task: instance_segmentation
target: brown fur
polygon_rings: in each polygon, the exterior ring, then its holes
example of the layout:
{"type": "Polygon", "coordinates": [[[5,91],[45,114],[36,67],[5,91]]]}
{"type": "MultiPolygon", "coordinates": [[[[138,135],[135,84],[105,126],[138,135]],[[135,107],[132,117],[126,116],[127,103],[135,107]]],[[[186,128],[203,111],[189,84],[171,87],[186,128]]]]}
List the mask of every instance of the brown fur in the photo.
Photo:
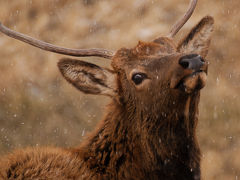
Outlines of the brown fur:
{"type": "Polygon", "coordinates": [[[194,47],[188,47],[189,42],[195,44],[201,40],[202,49],[196,48],[196,52],[205,57],[210,39],[213,21],[210,16],[202,20],[178,47],[173,40],[163,37],[148,43],[140,42],[134,49],[119,49],[112,60],[112,71],[92,64],[80,61],[67,59],[61,60],[58,65],[61,72],[67,80],[84,93],[108,95],[114,99],[107,108],[105,117],[99,124],[95,131],[78,147],[69,149],[45,148],[29,148],[25,150],[18,150],[4,157],[0,163],[0,179],[97,179],[125,179],[132,180],[137,179],[142,180],[149,179],[174,180],[178,179],[195,180],[200,179],[200,152],[196,135],[196,129],[198,118],[198,106],[200,95],[199,89],[204,86],[206,65],[203,72],[193,75],[194,71],[190,69],[184,69],[179,64],[179,60],[183,55],[194,52],[194,47]],[[131,78],[135,72],[145,73],[146,77],[141,84],[135,85],[131,78]],[[181,89],[179,84],[186,88],[181,89]]]}

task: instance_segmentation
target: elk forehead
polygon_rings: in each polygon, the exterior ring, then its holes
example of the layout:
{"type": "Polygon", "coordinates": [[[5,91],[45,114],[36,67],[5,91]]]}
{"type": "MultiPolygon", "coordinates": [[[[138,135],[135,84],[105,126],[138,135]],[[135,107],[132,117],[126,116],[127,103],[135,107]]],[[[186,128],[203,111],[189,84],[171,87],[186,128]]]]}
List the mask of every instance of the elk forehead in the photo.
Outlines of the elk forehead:
{"type": "Polygon", "coordinates": [[[157,39],[153,42],[142,42],[140,41],[137,45],[137,46],[131,49],[121,48],[123,49],[118,50],[113,58],[112,65],[115,70],[121,69],[124,65],[128,64],[134,61],[140,61],[155,58],[153,57],[158,57],[165,56],[176,53],[176,45],[172,39],[166,37],[162,37],[157,39]]]}
{"type": "Polygon", "coordinates": [[[136,54],[142,56],[156,55],[158,56],[164,54],[172,54],[176,52],[176,46],[173,40],[166,37],[162,37],[157,39],[152,42],[144,43],[146,42],[139,42],[137,46],[133,49],[135,55],[136,54]]]}

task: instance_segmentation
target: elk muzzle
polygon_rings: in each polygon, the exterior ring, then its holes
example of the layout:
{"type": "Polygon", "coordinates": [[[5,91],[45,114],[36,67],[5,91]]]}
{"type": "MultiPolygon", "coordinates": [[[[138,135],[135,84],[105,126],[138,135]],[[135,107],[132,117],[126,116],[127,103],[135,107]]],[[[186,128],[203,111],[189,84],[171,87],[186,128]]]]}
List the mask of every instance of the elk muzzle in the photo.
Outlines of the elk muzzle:
{"type": "Polygon", "coordinates": [[[207,63],[200,55],[196,54],[189,54],[191,55],[186,55],[180,58],[179,63],[181,70],[181,76],[179,73],[177,79],[175,76],[174,81],[175,82],[171,84],[171,87],[175,89],[178,89],[187,93],[192,93],[193,91],[202,89],[205,86],[207,78],[207,68],[208,64],[207,63]]]}

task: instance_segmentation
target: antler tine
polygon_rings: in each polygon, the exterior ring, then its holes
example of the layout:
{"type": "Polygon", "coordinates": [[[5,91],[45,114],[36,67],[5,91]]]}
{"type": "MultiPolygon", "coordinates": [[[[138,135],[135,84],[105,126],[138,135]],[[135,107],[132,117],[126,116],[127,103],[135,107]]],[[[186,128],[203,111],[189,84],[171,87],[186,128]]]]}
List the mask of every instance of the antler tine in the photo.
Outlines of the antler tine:
{"type": "Polygon", "coordinates": [[[6,35],[8,36],[16,39],[22,41],[31,45],[47,51],[50,51],[55,53],[67,55],[80,57],[93,56],[101,57],[109,59],[113,58],[114,52],[109,50],[97,48],[89,49],[73,49],[56,46],[49,43],[44,42],[33,38],[29,36],[19,33],[10,29],[6,27],[0,23],[0,31],[6,35]]]}
{"type": "Polygon", "coordinates": [[[173,38],[177,33],[183,26],[188,20],[191,16],[194,11],[195,7],[196,7],[197,3],[198,0],[191,0],[189,7],[187,11],[181,19],[179,20],[178,21],[172,28],[169,35],[167,36],[173,38]]]}

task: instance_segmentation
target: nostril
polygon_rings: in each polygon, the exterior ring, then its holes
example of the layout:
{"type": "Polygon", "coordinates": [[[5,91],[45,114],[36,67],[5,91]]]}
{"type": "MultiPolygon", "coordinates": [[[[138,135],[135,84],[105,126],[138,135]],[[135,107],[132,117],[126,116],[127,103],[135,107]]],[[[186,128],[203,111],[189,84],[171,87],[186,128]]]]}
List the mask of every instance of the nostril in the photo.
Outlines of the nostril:
{"type": "Polygon", "coordinates": [[[205,63],[204,59],[200,56],[199,57],[201,62],[205,63]]]}
{"type": "Polygon", "coordinates": [[[179,64],[185,69],[189,69],[196,70],[196,71],[201,69],[205,63],[204,59],[199,55],[197,54],[191,54],[189,55],[188,55],[181,57],[180,61],[179,59],[179,64]]]}
{"type": "Polygon", "coordinates": [[[187,69],[189,66],[189,62],[183,59],[182,58],[179,62],[180,65],[185,69],[187,69]]]}

